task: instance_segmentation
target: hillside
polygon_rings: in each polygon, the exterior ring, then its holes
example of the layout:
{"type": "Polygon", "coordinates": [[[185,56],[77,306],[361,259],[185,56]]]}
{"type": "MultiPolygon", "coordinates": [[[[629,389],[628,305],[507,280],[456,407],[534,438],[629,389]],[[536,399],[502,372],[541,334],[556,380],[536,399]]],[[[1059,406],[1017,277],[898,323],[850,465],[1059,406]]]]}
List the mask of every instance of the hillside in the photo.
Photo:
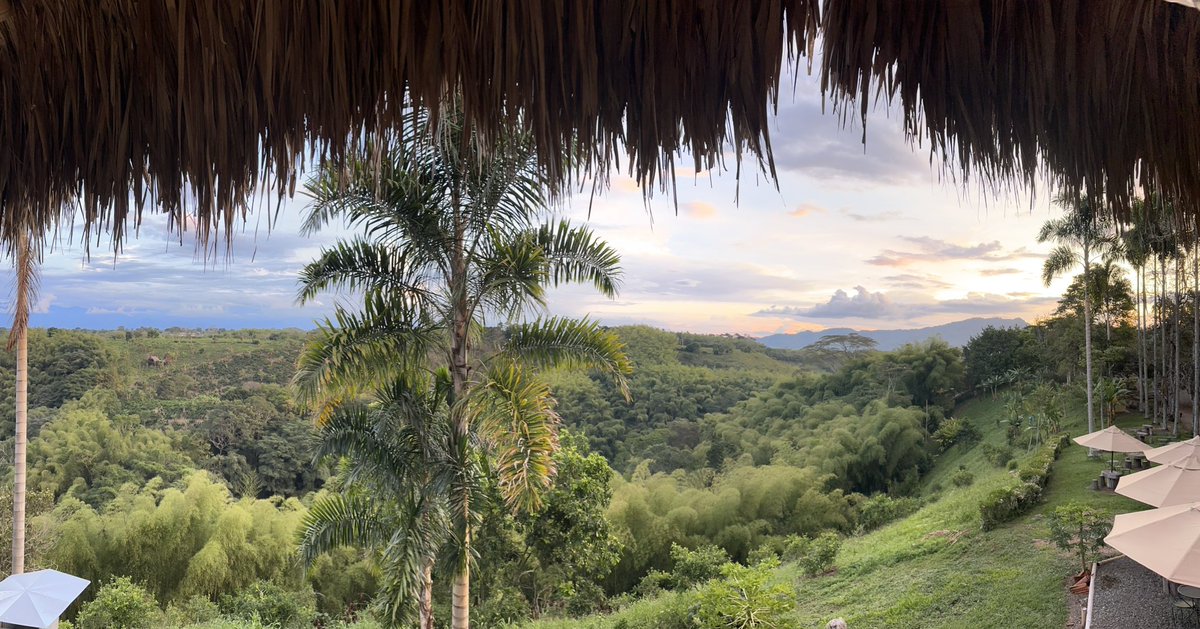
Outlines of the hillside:
{"type": "Polygon", "coordinates": [[[1017,318],[973,318],[930,327],[911,329],[879,330],[857,330],[850,328],[833,328],[817,331],[806,331],[794,333],[769,335],[758,339],[759,343],[771,348],[797,350],[809,346],[824,336],[835,335],[858,334],[876,341],[878,351],[890,351],[911,343],[920,343],[932,338],[940,338],[953,347],[964,347],[970,339],[989,326],[1000,328],[1024,328],[1028,325],[1024,320],[1017,318]]]}
{"type": "MultiPolygon", "coordinates": [[[[1087,459],[1084,448],[1068,446],[1053,467],[1044,502],[1016,521],[987,532],[980,530],[979,502],[989,492],[1007,482],[1012,473],[985,460],[985,444],[1004,445],[1003,404],[995,400],[975,400],[957,409],[956,415],[977,428],[983,436],[979,444],[967,449],[957,444],[941,456],[924,479],[921,495],[926,504],[913,514],[873,532],[848,538],[838,554],[836,573],[807,578],[797,564],[785,564],[773,573],[775,583],[795,585],[796,610],[789,617],[788,627],[822,629],[831,618],[842,617],[854,628],[927,629],[974,627],[1063,627],[1068,621],[1066,578],[1075,568],[1074,560],[1048,543],[1044,514],[1069,501],[1082,501],[1110,515],[1145,508],[1121,496],[1092,492],[1089,485],[1102,463],[1087,459]],[[964,469],[975,477],[968,487],[955,487],[950,478],[964,469]]],[[[686,591],[638,602],[612,615],[567,621],[548,621],[526,625],[531,629],[593,629],[662,626],[661,620],[690,595],[686,591]]],[[[1079,434],[1086,422],[1077,404],[1063,424],[1070,434],[1079,434]]],[[[1142,421],[1131,416],[1120,423],[1131,426],[1142,421]]]]}

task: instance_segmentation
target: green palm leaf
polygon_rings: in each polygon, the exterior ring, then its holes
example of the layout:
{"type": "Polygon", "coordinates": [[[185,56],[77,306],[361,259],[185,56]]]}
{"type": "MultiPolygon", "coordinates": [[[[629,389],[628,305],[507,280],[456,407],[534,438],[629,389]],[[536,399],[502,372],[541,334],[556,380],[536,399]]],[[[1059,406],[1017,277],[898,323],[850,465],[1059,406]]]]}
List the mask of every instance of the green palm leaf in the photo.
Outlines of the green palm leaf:
{"type": "Polygon", "coordinates": [[[624,353],[625,346],[616,334],[602,328],[595,322],[562,317],[551,317],[509,327],[502,354],[507,360],[541,369],[559,368],[584,369],[595,369],[614,379],[626,399],[630,399],[627,377],[632,373],[632,364],[624,353]]]}

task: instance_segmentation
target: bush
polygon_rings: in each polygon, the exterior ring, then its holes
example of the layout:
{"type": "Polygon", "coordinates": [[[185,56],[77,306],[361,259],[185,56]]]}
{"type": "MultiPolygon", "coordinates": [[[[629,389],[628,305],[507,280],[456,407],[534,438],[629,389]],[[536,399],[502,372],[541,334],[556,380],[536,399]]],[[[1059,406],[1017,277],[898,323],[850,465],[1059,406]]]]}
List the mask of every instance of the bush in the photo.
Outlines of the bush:
{"type": "Polygon", "coordinates": [[[985,458],[991,463],[998,467],[1005,467],[1013,458],[1013,451],[1011,447],[1007,446],[997,446],[990,443],[985,443],[981,448],[985,458]]]}
{"type": "Polygon", "coordinates": [[[166,613],[167,623],[172,626],[184,626],[198,624],[214,620],[220,617],[220,610],[216,603],[206,597],[195,595],[178,604],[174,603],[168,606],[166,613]]]}
{"type": "Polygon", "coordinates": [[[1018,467],[1018,481],[1010,486],[996,489],[985,497],[980,506],[982,528],[989,531],[1002,523],[1012,520],[1028,510],[1040,500],[1054,461],[1067,440],[1064,436],[1046,444],[1018,467]]]}
{"type": "Polygon", "coordinates": [[[965,487],[971,485],[975,479],[975,475],[964,466],[960,465],[958,470],[957,470],[951,475],[950,480],[956,487],[965,487]]]}
{"type": "Polygon", "coordinates": [[[698,617],[700,627],[716,629],[749,629],[783,626],[783,616],[794,608],[794,592],[782,585],[768,586],[773,568],[778,566],[778,561],[768,561],[753,567],[746,567],[736,564],[728,564],[722,568],[722,579],[712,581],[701,591],[698,617]]]}
{"type": "Polygon", "coordinates": [[[233,595],[225,595],[221,597],[219,606],[222,612],[230,616],[247,620],[257,620],[265,624],[285,629],[311,626],[316,616],[315,608],[311,592],[298,592],[290,590],[272,582],[260,581],[233,595]]]}
{"type": "Polygon", "coordinates": [[[958,442],[968,446],[978,442],[981,436],[977,428],[968,422],[957,418],[951,418],[942,422],[932,436],[934,440],[938,443],[941,450],[946,450],[958,442]]]}
{"type": "Polygon", "coordinates": [[[815,538],[800,536],[790,536],[785,549],[784,558],[797,561],[807,576],[814,576],[831,571],[835,566],[836,557],[841,545],[841,539],[835,532],[827,531],[815,538]]]}
{"type": "Polygon", "coordinates": [[[1052,539],[1059,548],[1077,555],[1080,561],[1081,571],[1087,570],[1089,560],[1094,559],[1104,545],[1104,538],[1112,528],[1111,518],[1080,502],[1072,502],[1058,507],[1051,512],[1048,519],[1052,539]]]}
{"type": "Polygon", "coordinates": [[[721,575],[722,567],[731,560],[729,556],[721,547],[707,545],[691,550],[673,543],[670,552],[673,565],[671,580],[673,589],[685,589],[709,580],[721,575]]]}
{"type": "Polygon", "coordinates": [[[909,515],[919,509],[921,504],[918,499],[910,497],[895,498],[887,494],[878,494],[860,501],[856,506],[856,523],[855,530],[860,533],[873,530],[895,520],[909,515]]]}
{"type": "Polygon", "coordinates": [[[768,545],[763,545],[753,550],[749,553],[747,561],[749,565],[755,565],[770,561],[778,561],[780,557],[779,553],[775,549],[768,545]]]}
{"type": "Polygon", "coordinates": [[[75,624],[80,629],[149,629],[160,627],[162,623],[162,614],[151,594],[140,586],[134,583],[127,577],[119,577],[101,587],[95,599],[84,604],[81,608],[75,624]]]}
{"type": "Polygon", "coordinates": [[[632,590],[635,595],[640,598],[653,596],[664,590],[672,589],[672,575],[662,571],[652,569],[644,576],[632,590]]]}

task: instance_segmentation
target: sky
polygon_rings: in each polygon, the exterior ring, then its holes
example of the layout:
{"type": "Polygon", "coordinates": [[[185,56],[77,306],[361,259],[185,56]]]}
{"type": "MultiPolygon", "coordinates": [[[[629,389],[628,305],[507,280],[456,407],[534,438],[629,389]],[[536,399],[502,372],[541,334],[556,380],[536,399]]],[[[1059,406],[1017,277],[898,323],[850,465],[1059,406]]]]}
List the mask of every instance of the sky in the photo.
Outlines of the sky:
{"type": "MultiPolygon", "coordinates": [[[[1068,279],[1043,287],[1039,272],[1049,246],[1036,243],[1037,228],[1060,211],[1049,203],[1050,191],[999,197],[951,182],[923,148],[912,149],[886,108],[871,113],[864,147],[862,129],[823,109],[812,79],[803,78],[795,91],[784,96],[772,131],[779,187],[747,166],[739,182],[732,172],[691,173],[682,158],[675,198],[657,191],[649,201],[633,180],[614,175],[610,188],[593,199],[589,194],[568,200],[556,213],[589,226],[622,254],[622,293],[611,302],[582,287],[559,288],[551,295],[550,313],[590,317],[608,325],[647,324],[672,330],[755,335],[836,327],[879,329],[923,327],[973,317],[1019,317],[1032,321],[1051,312],[1068,279]]],[[[104,243],[94,245],[89,259],[78,242],[60,241],[45,260],[33,326],[98,329],[152,327],[309,327],[333,310],[328,297],[302,307],[295,302],[297,271],[345,231],[330,230],[305,239],[298,229],[307,202],[300,196],[285,202],[279,220],[269,231],[257,214],[235,235],[232,256],[206,260],[193,246],[192,233],[169,235],[164,218],[148,213],[139,233],[115,258],[104,243]]]]}

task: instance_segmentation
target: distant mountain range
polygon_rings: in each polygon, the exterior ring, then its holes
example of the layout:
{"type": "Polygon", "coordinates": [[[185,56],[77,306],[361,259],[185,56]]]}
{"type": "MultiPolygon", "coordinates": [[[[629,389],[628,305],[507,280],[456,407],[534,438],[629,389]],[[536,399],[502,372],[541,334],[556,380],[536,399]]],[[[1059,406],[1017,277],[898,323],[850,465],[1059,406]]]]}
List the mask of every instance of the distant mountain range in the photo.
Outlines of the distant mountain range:
{"type": "Polygon", "coordinates": [[[952,346],[962,347],[974,336],[989,326],[1000,328],[1023,328],[1029,325],[1021,318],[973,318],[941,325],[915,329],[879,330],[856,330],[849,328],[832,328],[819,331],[808,331],[789,334],[776,334],[757,339],[759,343],[771,348],[782,349],[801,349],[815,342],[824,336],[856,333],[877,341],[877,350],[886,351],[896,349],[910,343],[919,343],[937,336],[952,346]]]}

